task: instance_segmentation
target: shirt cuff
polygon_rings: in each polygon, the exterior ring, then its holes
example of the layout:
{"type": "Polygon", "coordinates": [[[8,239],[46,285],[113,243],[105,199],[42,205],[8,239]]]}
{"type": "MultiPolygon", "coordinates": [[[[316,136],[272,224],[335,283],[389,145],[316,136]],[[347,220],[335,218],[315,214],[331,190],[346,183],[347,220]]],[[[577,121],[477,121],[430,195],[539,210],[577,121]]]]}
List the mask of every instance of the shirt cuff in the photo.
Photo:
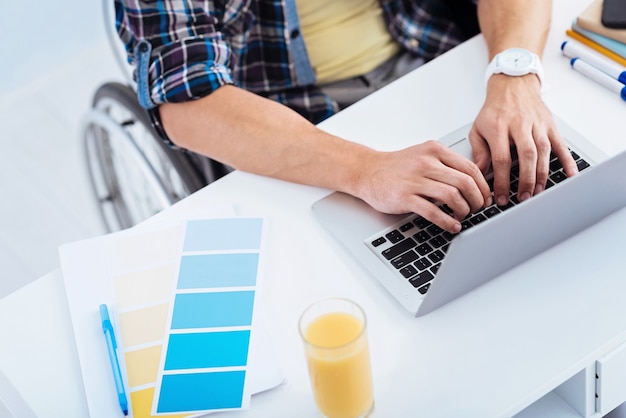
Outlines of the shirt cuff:
{"type": "Polygon", "coordinates": [[[190,38],[153,50],[148,40],[142,40],[135,46],[137,91],[139,103],[146,109],[152,109],[163,103],[172,103],[183,102],[202,98],[225,84],[235,84],[229,67],[230,57],[230,50],[226,44],[199,38],[190,38]]]}

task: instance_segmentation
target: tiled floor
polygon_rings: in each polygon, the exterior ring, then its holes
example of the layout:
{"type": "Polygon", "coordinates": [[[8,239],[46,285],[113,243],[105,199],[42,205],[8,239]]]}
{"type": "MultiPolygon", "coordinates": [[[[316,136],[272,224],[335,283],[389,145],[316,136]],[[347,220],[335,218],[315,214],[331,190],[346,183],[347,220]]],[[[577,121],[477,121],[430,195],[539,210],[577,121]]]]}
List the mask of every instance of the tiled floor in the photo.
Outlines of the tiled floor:
{"type": "Polygon", "coordinates": [[[58,266],[57,247],[61,244],[97,235],[104,232],[89,186],[83,158],[80,130],[81,119],[90,107],[91,97],[98,86],[109,80],[124,80],[106,38],[96,41],[73,53],[72,57],[63,64],[5,93],[0,94],[0,182],[3,192],[0,208],[0,264],[2,271],[0,278],[0,298],[58,266]]]}

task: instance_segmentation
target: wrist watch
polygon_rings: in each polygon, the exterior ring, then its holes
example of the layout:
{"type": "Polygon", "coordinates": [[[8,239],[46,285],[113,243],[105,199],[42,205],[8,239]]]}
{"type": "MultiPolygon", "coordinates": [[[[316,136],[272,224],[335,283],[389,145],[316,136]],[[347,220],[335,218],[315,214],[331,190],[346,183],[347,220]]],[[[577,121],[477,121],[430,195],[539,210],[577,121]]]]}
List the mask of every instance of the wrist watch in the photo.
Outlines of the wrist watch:
{"type": "Polygon", "coordinates": [[[535,54],[528,50],[520,48],[511,48],[503,51],[494,56],[494,57],[487,67],[485,75],[485,83],[487,83],[492,74],[505,74],[511,76],[522,76],[528,74],[536,74],[540,81],[540,83],[543,87],[543,67],[540,58],[535,54]]]}

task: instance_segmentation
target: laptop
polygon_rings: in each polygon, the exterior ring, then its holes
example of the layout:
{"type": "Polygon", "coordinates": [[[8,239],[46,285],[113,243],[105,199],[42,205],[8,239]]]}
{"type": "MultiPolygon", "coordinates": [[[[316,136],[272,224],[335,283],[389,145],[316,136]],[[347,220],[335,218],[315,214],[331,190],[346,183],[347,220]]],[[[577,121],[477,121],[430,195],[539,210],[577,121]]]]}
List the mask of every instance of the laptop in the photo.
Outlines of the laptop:
{"type": "MultiPolygon", "coordinates": [[[[521,263],[565,240],[616,211],[626,206],[626,152],[609,159],[589,141],[560,119],[554,118],[578,165],[580,173],[570,179],[565,176],[556,157],[551,162],[550,181],[545,191],[521,203],[517,202],[513,194],[508,206],[503,209],[495,206],[485,208],[476,220],[470,216],[463,221],[463,230],[455,236],[442,230],[416,214],[390,215],[378,212],[358,198],[339,192],[334,192],[312,204],[312,211],[320,223],[389,294],[403,307],[415,316],[422,316],[467,293],[521,263]]],[[[471,148],[468,137],[471,124],[467,124],[439,140],[461,154],[471,159],[471,148]]],[[[512,174],[512,190],[515,178],[512,174]]]]}

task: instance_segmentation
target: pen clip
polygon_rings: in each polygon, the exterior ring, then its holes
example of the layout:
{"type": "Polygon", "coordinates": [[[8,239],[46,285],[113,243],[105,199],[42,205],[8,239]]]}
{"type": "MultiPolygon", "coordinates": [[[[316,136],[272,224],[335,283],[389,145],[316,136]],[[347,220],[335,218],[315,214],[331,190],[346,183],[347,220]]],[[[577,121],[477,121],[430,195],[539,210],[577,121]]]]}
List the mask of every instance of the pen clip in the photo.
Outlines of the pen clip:
{"type": "Polygon", "coordinates": [[[102,324],[102,328],[105,335],[108,331],[110,334],[110,336],[113,347],[113,349],[117,349],[117,344],[113,327],[108,311],[107,305],[103,304],[100,307],[100,313],[102,324]]]}

